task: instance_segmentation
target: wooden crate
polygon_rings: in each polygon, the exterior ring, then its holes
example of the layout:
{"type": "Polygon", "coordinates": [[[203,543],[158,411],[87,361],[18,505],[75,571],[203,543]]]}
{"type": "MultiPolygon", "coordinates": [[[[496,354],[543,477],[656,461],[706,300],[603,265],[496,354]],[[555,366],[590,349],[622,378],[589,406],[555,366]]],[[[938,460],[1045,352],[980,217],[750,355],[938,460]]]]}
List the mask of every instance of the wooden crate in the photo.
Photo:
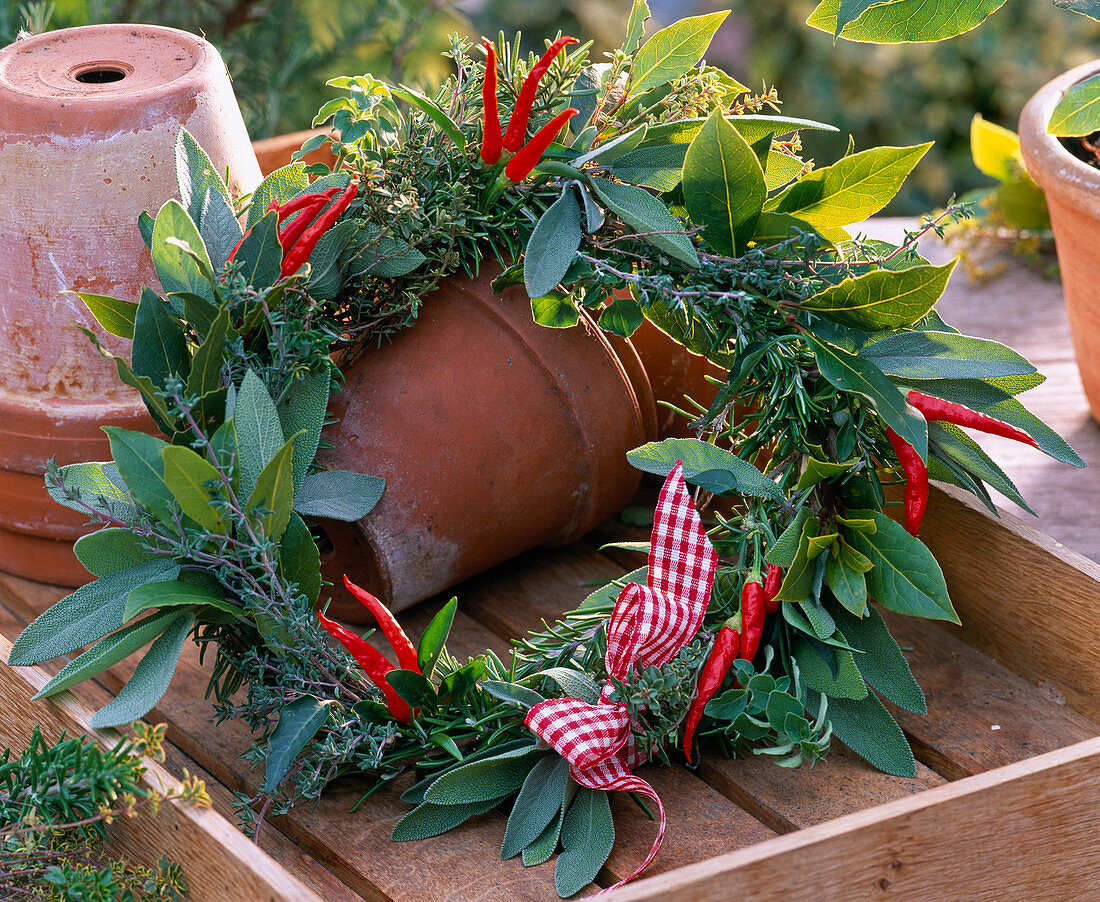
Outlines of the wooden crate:
{"type": "MultiPolygon", "coordinates": [[[[1100,800],[1100,660],[1092,612],[1100,609],[1100,567],[1010,516],[996,521],[961,494],[934,489],[923,536],[941,561],[963,628],[887,616],[928,696],[928,717],[894,711],[918,754],[918,777],[910,780],[880,775],[837,744],[829,761],[812,770],[784,771],[765,760],[705,759],[697,770],[644,768],[669,810],[665,846],[647,877],[608,896],[616,900],[1100,899],[1100,833],[1093,827],[1100,800]]],[[[321,799],[269,824],[260,839],[269,859],[214,814],[173,807],[142,839],[119,837],[126,849],[158,856],[164,850],[183,863],[195,900],[255,899],[516,900],[555,898],[551,866],[524,869],[519,860],[499,861],[505,815],[494,811],[449,834],[419,843],[393,844],[388,833],[407,807],[397,798],[405,782],[373,795],[355,814],[348,812],[364,790],[359,781],[341,781],[321,799]]],[[[531,553],[459,588],[460,608],[450,646],[457,655],[506,649],[508,638],[572,607],[587,593],[591,582],[617,576],[637,562],[597,551],[593,540],[563,549],[531,553]]],[[[170,723],[168,770],[178,775],[185,766],[206,776],[220,811],[228,814],[231,794],[253,776],[237,755],[249,742],[239,725],[213,726],[197,656],[187,652],[164,700],[151,717],[170,723]]],[[[57,705],[27,701],[47,675],[39,670],[2,670],[0,692],[7,699],[0,740],[18,745],[37,721],[55,730],[86,731],[87,707],[66,694],[57,705]]],[[[617,795],[613,807],[619,839],[597,882],[607,886],[631,871],[651,844],[654,827],[629,800],[617,795]]],[[[0,632],[10,635],[62,592],[0,574],[0,632]]],[[[104,676],[103,687],[76,687],[83,698],[97,706],[128,677],[134,662],[125,662],[104,676]]],[[[414,633],[425,626],[443,599],[416,607],[404,618],[414,633]]],[[[154,767],[154,779],[171,779],[154,767]]]]}

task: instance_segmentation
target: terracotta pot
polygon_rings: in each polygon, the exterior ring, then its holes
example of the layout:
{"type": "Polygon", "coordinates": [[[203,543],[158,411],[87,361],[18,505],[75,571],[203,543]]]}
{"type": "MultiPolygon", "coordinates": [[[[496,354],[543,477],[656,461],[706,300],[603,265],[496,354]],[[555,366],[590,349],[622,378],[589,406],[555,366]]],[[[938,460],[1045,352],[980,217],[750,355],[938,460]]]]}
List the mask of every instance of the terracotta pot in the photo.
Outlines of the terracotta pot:
{"type": "MultiPolygon", "coordinates": [[[[338,586],[343,572],[399,610],[538,545],[571,543],[626,504],[638,487],[640,473],[627,463],[625,453],[654,437],[654,400],[638,358],[627,341],[618,342],[618,352],[587,316],[576,329],[554,330],[535,325],[522,288],[494,295],[489,285],[495,272],[484,272],[478,279],[454,278],[425,301],[418,322],[381,349],[368,351],[345,370],[346,386],[329,407],[341,421],[324,435],[333,448],[320,453],[322,465],[384,476],[388,486],[379,507],[358,524],[323,523],[333,547],[325,557],[324,575],[338,586]]],[[[341,592],[334,595],[336,617],[362,622],[364,609],[341,592]]]]}
{"type": "Polygon", "coordinates": [[[1100,60],[1073,69],[1048,83],[1031,98],[1022,112],[1019,128],[1022,155],[1028,171],[1045,193],[1055,238],[1068,316],[1078,365],[1086,396],[1094,419],[1100,421],[1100,171],[1073,156],[1056,137],[1049,135],[1046,130],[1052,111],[1068,88],[1084,79],[1100,72],[1100,60]]]}
{"type": "Polygon", "coordinates": [[[710,407],[720,388],[707,380],[708,376],[724,382],[729,373],[701,356],[692,353],[648,320],[644,321],[630,338],[646,372],[657,404],[658,438],[679,437],[693,437],[695,433],[688,426],[688,420],[659,402],[665,402],[686,410],[692,409],[685,401],[686,395],[705,407],[710,407]]]}
{"type": "Polygon", "coordinates": [[[193,133],[238,193],[252,190],[261,178],[222,59],[208,42],[178,30],[142,25],[104,25],[56,31],[17,42],[0,51],[0,265],[6,276],[0,283],[0,569],[41,580],[76,585],[90,578],[67,549],[87,518],[57,506],[44,492],[40,467],[52,456],[61,464],[109,457],[101,424],[153,429],[135,392],[120,385],[113,365],[97,356],[78,325],[96,328],[106,347],[122,354],[130,343],[103,334],[70,289],[134,299],[156,278],[135,223],[143,209],[154,213],[175,194],[174,142],[181,125],[193,133]]]}
{"type": "MultiPolygon", "coordinates": [[[[326,129],[311,129],[253,141],[253,147],[261,172],[265,175],[291,163],[293,154],[308,140],[316,135],[328,133],[326,129]]],[[[308,153],[304,158],[305,164],[323,163],[331,167],[335,162],[335,158],[330,149],[330,145],[326,144],[321,147],[308,153]]]]}

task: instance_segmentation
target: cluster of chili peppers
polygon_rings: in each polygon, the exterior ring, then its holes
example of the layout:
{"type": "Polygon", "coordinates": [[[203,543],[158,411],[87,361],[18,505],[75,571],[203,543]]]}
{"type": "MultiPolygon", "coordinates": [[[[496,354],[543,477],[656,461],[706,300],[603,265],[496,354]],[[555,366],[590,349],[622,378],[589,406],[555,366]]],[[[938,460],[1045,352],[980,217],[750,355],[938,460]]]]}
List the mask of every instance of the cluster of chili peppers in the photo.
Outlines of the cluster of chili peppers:
{"type": "MultiPolygon", "coordinates": [[[[960,404],[914,391],[908,391],[907,401],[930,422],[946,422],[1015,440],[1038,448],[1038,442],[1021,429],[960,404]]],[[[904,526],[911,535],[917,535],[928,502],[929,484],[927,466],[913,447],[906,442],[894,431],[887,426],[886,432],[906,479],[904,498],[904,526]]]]}
{"type": "Polygon", "coordinates": [[[524,144],[531,111],[540,81],[548,71],[553,61],[566,46],[577,43],[577,38],[563,36],[552,43],[524,80],[506,130],[502,132],[497,97],[497,62],[494,44],[487,39],[483,39],[486,55],[485,73],[482,86],[482,96],[484,112],[481,158],[488,166],[496,166],[504,151],[512,154],[504,170],[504,177],[512,183],[521,182],[529,175],[560,131],[579,110],[571,107],[564,110],[537,131],[530,141],[524,144]]]}
{"type": "Polygon", "coordinates": [[[386,679],[387,674],[398,669],[410,670],[420,673],[415,648],[389,609],[378,598],[350,581],[345,575],[344,583],[349,592],[370,611],[394,652],[398,664],[392,663],[385,655],[360,636],[324,616],[321,612],[316,612],[320,622],[326,631],[342,644],[363,669],[368,677],[383,693],[389,713],[399,723],[409,723],[412,719],[412,709],[398,694],[386,679]]]}
{"type": "MultiPolygon", "coordinates": [[[[351,204],[358,192],[359,182],[353,179],[344,190],[336,187],[321,191],[302,194],[281,205],[272,200],[266,212],[276,212],[278,219],[278,237],[283,255],[280,275],[284,278],[297,272],[309,259],[319,240],[338,220],[351,204]]],[[[229,255],[227,263],[233,261],[237,252],[250,233],[251,229],[242,236],[229,255]]]]}
{"type": "Polygon", "coordinates": [[[690,762],[694,735],[707,704],[721,686],[736,659],[753,660],[761,642],[766,616],[777,612],[780,603],[777,597],[782,581],[782,568],[769,564],[766,577],[762,581],[759,573],[751,574],[742,588],[740,610],[726,621],[717,633],[711,652],[700,673],[696,696],[689,709],[685,724],[683,747],[684,754],[690,762]]]}

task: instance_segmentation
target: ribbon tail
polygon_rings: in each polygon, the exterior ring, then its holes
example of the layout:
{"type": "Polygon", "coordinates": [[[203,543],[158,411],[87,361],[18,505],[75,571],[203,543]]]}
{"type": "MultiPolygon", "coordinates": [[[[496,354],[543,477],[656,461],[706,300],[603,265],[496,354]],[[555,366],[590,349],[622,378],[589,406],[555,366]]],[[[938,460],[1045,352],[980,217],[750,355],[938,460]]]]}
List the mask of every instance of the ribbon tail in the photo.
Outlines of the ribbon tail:
{"type": "Polygon", "coordinates": [[[666,829],[666,817],[663,805],[656,791],[648,782],[629,771],[626,763],[620,756],[603,761],[592,768],[584,770],[571,766],[572,777],[580,784],[593,789],[638,793],[656,804],[658,812],[658,830],[651,849],[646,857],[633,872],[612,886],[600,890],[596,895],[615,889],[636,878],[649,866],[660,850],[666,829]]]}
{"type": "Polygon", "coordinates": [[[656,804],[658,812],[658,829],[652,846],[647,856],[630,875],[623,878],[613,885],[600,890],[596,895],[601,895],[622,886],[639,876],[651,863],[659,852],[662,845],[666,827],[666,817],[663,805],[657,793],[648,782],[635,775],[631,775],[627,778],[616,781],[613,785],[606,788],[618,791],[638,793],[656,804]]]}

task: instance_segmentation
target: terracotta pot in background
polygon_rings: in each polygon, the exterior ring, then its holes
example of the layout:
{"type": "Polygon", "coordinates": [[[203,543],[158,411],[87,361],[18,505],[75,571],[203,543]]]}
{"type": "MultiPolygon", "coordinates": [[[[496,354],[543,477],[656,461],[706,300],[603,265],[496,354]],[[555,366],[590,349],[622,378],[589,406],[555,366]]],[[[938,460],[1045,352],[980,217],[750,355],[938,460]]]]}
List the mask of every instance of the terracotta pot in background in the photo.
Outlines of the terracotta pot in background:
{"type": "Polygon", "coordinates": [[[1100,60],[1073,69],[1049,82],[1032,97],[1023,110],[1019,125],[1021,149],[1027,170],[1045,193],[1052,223],[1069,321],[1079,370],[1093,418],[1100,421],[1100,171],[1073,156],[1057,138],[1046,132],[1052,111],[1069,87],[1100,72],[1100,60]]]}
{"type": "MultiPolygon", "coordinates": [[[[346,385],[329,406],[340,422],[324,435],[332,447],[318,455],[322,465],[383,476],[388,484],[380,505],[358,525],[322,521],[333,547],[325,556],[324,575],[338,586],[343,572],[399,610],[537,545],[572,542],[630,501],[641,476],[626,460],[626,453],[654,437],[655,420],[653,396],[633,349],[623,340],[616,350],[586,316],[580,326],[562,331],[534,324],[523,289],[512,288],[497,296],[489,287],[495,271],[475,279],[453,278],[425,301],[415,327],[399,334],[391,344],[369,351],[345,369],[346,385]]],[[[334,594],[333,612],[341,619],[363,621],[365,609],[341,592],[334,594]]]]}
{"type": "Polygon", "coordinates": [[[694,437],[695,433],[687,426],[690,421],[660,403],[667,402],[683,410],[692,410],[685,400],[685,395],[709,409],[720,388],[707,380],[708,375],[724,383],[728,373],[702,356],[694,354],[648,320],[644,320],[630,339],[647,373],[657,405],[658,437],[694,437]]]}
{"type": "MultiPolygon", "coordinates": [[[[309,139],[318,135],[328,133],[326,129],[311,129],[253,141],[253,147],[261,172],[265,175],[291,163],[293,154],[309,139]]],[[[330,149],[330,145],[326,144],[310,152],[303,159],[306,164],[324,163],[331,168],[335,162],[335,158],[330,149]]]]}
{"type": "Polygon", "coordinates": [[[5,273],[0,285],[0,569],[48,582],[76,585],[91,578],[71,554],[71,542],[84,532],[85,517],[56,505],[44,491],[41,467],[52,456],[61,464],[110,457],[100,425],[153,428],[136,393],[120,384],[113,365],[96,355],[77,324],[95,328],[107,347],[122,354],[130,343],[102,334],[71,289],[132,299],[157,279],[135,223],[143,209],[155,213],[175,192],[174,143],[179,127],[188,128],[223,172],[228,166],[231,191],[250,192],[261,178],[224,65],[213,45],[182,31],[145,25],[103,25],[49,32],[0,49],[0,265],[5,273]]]}

